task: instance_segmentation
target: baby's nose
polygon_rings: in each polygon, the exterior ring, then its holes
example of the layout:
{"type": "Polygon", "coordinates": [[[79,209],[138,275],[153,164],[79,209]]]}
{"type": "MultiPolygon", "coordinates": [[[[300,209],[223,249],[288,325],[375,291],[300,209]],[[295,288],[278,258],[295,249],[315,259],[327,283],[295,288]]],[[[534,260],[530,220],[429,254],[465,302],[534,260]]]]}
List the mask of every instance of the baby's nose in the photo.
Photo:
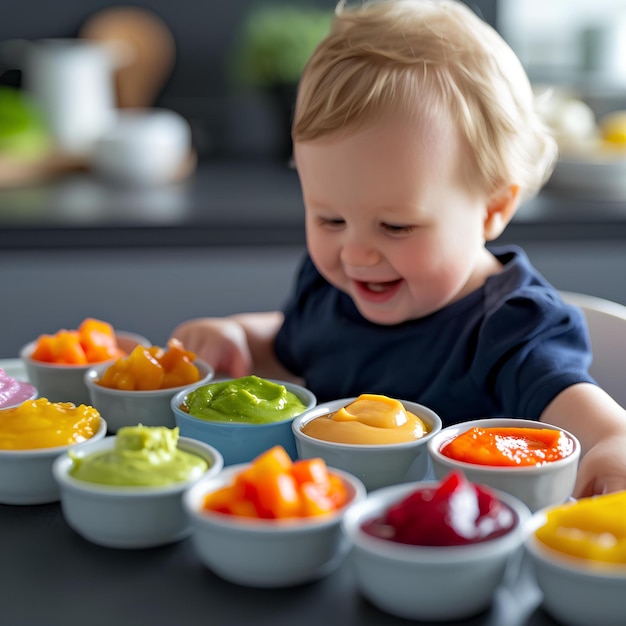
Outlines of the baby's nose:
{"type": "Polygon", "coordinates": [[[369,267],[375,265],[380,261],[381,255],[375,247],[362,240],[353,239],[344,243],[341,252],[341,259],[344,264],[355,267],[369,267]]]}

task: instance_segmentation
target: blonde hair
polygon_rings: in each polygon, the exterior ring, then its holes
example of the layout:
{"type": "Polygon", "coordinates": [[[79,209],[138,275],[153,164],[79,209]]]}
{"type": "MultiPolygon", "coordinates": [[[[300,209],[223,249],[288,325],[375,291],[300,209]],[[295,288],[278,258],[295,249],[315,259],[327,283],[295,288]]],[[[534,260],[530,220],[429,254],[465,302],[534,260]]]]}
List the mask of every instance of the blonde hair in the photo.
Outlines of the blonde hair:
{"type": "Polygon", "coordinates": [[[330,34],[320,43],[307,63],[300,80],[292,130],[294,142],[306,142],[362,127],[382,113],[397,110],[418,116],[422,112],[447,110],[470,151],[466,174],[482,190],[491,193],[513,184],[518,185],[522,196],[527,197],[537,192],[551,174],[557,154],[556,143],[536,111],[532,88],[520,61],[498,33],[463,4],[454,0],[379,0],[348,8],[340,1],[330,34]]]}

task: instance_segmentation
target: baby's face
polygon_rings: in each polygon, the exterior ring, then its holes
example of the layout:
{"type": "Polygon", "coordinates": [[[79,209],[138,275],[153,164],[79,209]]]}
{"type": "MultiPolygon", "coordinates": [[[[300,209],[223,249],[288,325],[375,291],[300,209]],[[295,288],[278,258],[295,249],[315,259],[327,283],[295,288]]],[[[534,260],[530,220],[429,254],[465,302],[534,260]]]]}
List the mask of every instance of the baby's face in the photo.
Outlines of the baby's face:
{"type": "Polygon", "coordinates": [[[460,173],[460,164],[464,154],[462,144],[450,122],[435,115],[417,124],[396,114],[374,125],[337,138],[295,144],[295,156],[302,187],[306,214],[307,242],[310,254],[320,273],[331,283],[351,296],[362,315],[376,324],[394,324],[425,316],[466,295],[484,283],[487,276],[497,271],[494,259],[485,249],[484,223],[487,201],[485,194],[468,187],[460,173]]]}

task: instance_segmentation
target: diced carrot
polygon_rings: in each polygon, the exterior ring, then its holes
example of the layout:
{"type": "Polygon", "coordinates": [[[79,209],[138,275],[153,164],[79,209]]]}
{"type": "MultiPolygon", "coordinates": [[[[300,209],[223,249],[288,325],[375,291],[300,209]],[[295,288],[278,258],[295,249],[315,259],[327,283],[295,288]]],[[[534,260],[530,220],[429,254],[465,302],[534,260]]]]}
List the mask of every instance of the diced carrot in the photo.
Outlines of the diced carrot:
{"type": "MultiPolygon", "coordinates": [[[[168,388],[192,384],[200,380],[200,373],[196,365],[190,361],[186,357],[182,357],[181,359],[171,365],[169,369],[164,366],[164,376],[161,388],[168,388]]],[[[164,365],[161,360],[161,365],[164,365]]]]}
{"type": "Polygon", "coordinates": [[[293,462],[282,446],[276,446],[259,455],[249,465],[234,476],[231,484],[207,495],[202,508],[245,517],[257,517],[265,519],[281,519],[325,515],[345,505],[348,500],[348,492],[342,479],[328,470],[323,459],[310,459],[293,462]]]}
{"type": "Polygon", "coordinates": [[[175,338],[169,338],[167,345],[167,349],[159,359],[161,364],[166,371],[171,371],[178,362],[184,359],[188,362],[192,362],[196,359],[196,354],[190,351],[185,349],[181,341],[175,338]]]}
{"type": "Polygon", "coordinates": [[[230,508],[234,500],[236,500],[238,492],[234,486],[227,486],[210,493],[205,496],[202,507],[203,509],[226,513],[230,513],[230,508]]]}
{"type": "Polygon", "coordinates": [[[64,364],[79,365],[87,364],[87,358],[85,352],[80,343],[78,335],[75,331],[60,331],[55,336],[55,340],[52,346],[52,349],[55,356],[55,362],[64,364]]]}
{"type": "Polygon", "coordinates": [[[257,467],[273,467],[279,470],[286,471],[290,471],[293,463],[289,455],[283,447],[279,445],[276,445],[257,456],[253,463],[257,467]]]}
{"type": "Polygon", "coordinates": [[[349,495],[344,482],[340,477],[331,472],[329,475],[329,485],[328,496],[333,502],[336,509],[343,507],[347,504],[349,495]]]}
{"type": "Polygon", "coordinates": [[[133,376],[135,380],[135,390],[152,390],[161,388],[164,374],[162,368],[156,359],[142,346],[136,346],[131,353],[128,358],[133,376]]]}
{"type": "Polygon", "coordinates": [[[303,459],[293,462],[291,469],[292,474],[299,485],[310,482],[327,486],[329,477],[328,470],[325,461],[320,458],[313,458],[309,459],[303,459]]]}
{"type": "Polygon", "coordinates": [[[298,516],[301,508],[301,501],[296,482],[292,476],[286,472],[280,472],[273,475],[267,475],[264,480],[258,481],[257,486],[258,501],[256,505],[260,516],[267,518],[277,518],[279,519],[298,516]]]}
{"type": "Polygon", "coordinates": [[[79,326],[78,330],[80,342],[84,349],[88,360],[91,363],[117,358],[126,354],[117,346],[117,341],[113,327],[109,323],[92,318],[86,318],[79,326]]]}
{"type": "Polygon", "coordinates": [[[232,501],[229,505],[229,513],[237,516],[255,518],[259,518],[259,513],[255,505],[252,501],[248,500],[241,499],[237,499],[232,501]]]}
{"type": "Polygon", "coordinates": [[[301,485],[301,497],[302,505],[301,516],[308,516],[322,515],[334,511],[336,508],[334,500],[328,495],[327,490],[314,483],[310,482],[301,485]]]}
{"type": "Polygon", "coordinates": [[[164,355],[165,351],[162,347],[154,345],[146,348],[150,354],[152,356],[158,361],[160,362],[164,355]]]}
{"type": "Polygon", "coordinates": [[[31,357],[33,360],[45,362],[54,362],[54,353],[53,349],[54,341],[54,336],[46,334],[42,334],[37,340],[33,351],[31,357]]]}

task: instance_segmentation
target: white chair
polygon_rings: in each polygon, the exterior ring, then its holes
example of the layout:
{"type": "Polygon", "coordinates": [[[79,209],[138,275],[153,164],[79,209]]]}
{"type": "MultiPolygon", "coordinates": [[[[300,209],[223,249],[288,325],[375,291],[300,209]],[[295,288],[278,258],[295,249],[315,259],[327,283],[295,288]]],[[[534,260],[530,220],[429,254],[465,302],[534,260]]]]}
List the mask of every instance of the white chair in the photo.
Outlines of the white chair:
{"type": "Polygon", "coordinates": [[[626,407],[626,306],[606,299],[579,293],[562,291],[561,296],[565,302],[575,305],[582,309],[586,317],[590,334],[593,352],[593,361],[589,371],[602,388],[624,407],[626,407]]]}

